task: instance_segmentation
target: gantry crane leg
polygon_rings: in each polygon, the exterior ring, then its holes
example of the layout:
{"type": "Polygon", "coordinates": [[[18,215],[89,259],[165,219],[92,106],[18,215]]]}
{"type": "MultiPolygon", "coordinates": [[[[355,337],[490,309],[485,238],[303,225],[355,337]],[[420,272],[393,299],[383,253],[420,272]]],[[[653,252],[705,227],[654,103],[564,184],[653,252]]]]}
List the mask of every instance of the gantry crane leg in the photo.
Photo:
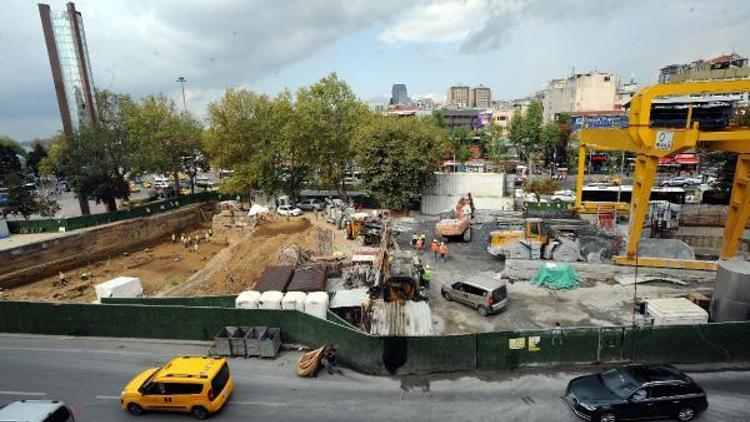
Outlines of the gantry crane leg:
{"type": "Polygon", "coordinates": [[[632,197],[631,202],[629,235],[626,254],[628,258],[633,258],[636,256],[646,215],[649,205],[649,201],[659,159],[659,157],[637,154],[635,164],[635,177],[633,183],[632,197]]]}
{"type": "Polygon", "coordinates": [[[722,246],[722,250],[720,256],[721,259],[728,259],[734,256],[738,248],[747,223],[750,216],[750,154],[738,154],[736,168],[728,211],[727,219],[723,235],[722,246]]]}

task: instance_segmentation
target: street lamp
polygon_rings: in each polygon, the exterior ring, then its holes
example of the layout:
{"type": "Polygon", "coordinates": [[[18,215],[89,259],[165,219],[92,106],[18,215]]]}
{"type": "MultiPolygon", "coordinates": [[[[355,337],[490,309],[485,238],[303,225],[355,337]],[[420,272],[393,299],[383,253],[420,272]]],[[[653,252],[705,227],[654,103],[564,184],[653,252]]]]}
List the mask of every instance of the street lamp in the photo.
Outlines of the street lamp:
{"type": "Polygon", "coordinates": [[[183,106],[185,112],[186,110],[186,101],[184,85],[187,81],[185,77],[181,76],[177,78],[176,82],[180,83],[181,84],[182,92],[183,106]]]}

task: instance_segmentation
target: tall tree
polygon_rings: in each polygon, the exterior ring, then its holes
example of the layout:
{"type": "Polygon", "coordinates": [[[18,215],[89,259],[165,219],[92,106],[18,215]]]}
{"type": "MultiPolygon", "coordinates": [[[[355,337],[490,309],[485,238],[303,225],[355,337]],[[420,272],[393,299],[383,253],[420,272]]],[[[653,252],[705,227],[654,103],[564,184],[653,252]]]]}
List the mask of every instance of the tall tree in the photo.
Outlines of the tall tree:
{"type": "Polygon", "coordinates": [[[69,185],[78,197],[82,205],[82,213],[86,214],[88,199],[105,203],[109,212],[116,211],[116,199],[128,199],[129,191],[126,176],[130,174],[135,159],[133,145],[129,142],[125,120],[127,114],[132,107],[132,102],[127,95],[113,93],[105,90],[96,93],[98,121],[91,124],[83,125],[70,137],[59,136],[54,140],[47,158],[42,161],[41,167],[47,172],[51,172],[57,175],[64,175],[69,185]]]}
{"type": "Polygon", "coordinates": [[[447,143],[444,131],[439,128],[429,119],[398,118],[379,116],[374,116],[358,130],[354,147],[357,165],[362,169],[362,180],[361,187],[380,202],[381,206],[392,209],[403,209],[411,202],[418,199],[426,188],[434,182],[434,173],[441,166],[443,151],[447,143]]]}
{"type": "Polygon", "coordinates": [[[48,146],[49,142],[45,142],[44,140],[36,139],[31,142],[32,151],[28,153],[26,166],[29,170],[34,176],[39,177],[40,175],[39,165],[43,159],[47,156],[48,152],[48,146]]]}
{"type": "Polygon", "coordinates": [[[283,191],[294,199],[309,175],[308,170],[312,155],[306,154],[315,150],[315,144],[300,142],[300,135],[306,129],[296,118],[290,92],[283,92],[273,99],[265,95],[259,95],[244,89],[239,90],[229,89],[223,97],[208,106],[209,125],[205,145],[210,160],[220,167],[234,170],[234,173],[220,186],[223,190],[231,192],[249,192],[258,188],[269,196],[274,196],[283,191]]]}
{"type": "Polygon", "coordinates": [[[146,172],[153,172],[173,175],[175,188],[179,190],[179,173],[183,172],[189,176],[191,181],[191,189],[194,189],[194,179],[200,166],[204,163],[202,145],[203,128],[200,122],[188,112],[178,112],[174,101],[161,94],[148,96],[139,102],[131,105],[127,112],[126,119],[129,141],[137,147],[138,165],[134,169],[137,173],[146,172]]]}
{"type": "Polygon", "coordinates": [[[470,147],[473,142],[473,134],[464,127],[457,127],[448,130],[447,137],[449,141],[451,152],[452,152],[454,161],[461,163],[467,162],[471,156],[470,147]]]}
{"type": "Polygon", "coordinates": [[[24,151],[18,142],[7,136],[0,136],[0,186],[7,184],[6,178],[13,174],[20,173],[22,169],[22,163],[19,157],[24,155],[24,151]]]}
{"type": "Polygon", "coordinates": [[[19,215],[27,219],[33,214],[39,214],[46,217],[51,217],[60,209],[56,201],[35,197],[33,191],[27,188],[25,174],[32,171],[26,159],[26,169],[19,157],[24,156],[24,151],[18,142],[6,136],[0,136],[0,184],[5,190],[6,196],[0,207],[0,216],[5,219],[10,215],[19,215]]]}
{"type": "Polygon", "coordinates": [[[532,101],[527,109],[525,113],[516,112],[510,124],[509,137],[512,143],[519,148],[527,162],[530,172],[534,161],[543,147],[542,140],[542,127],[543,119],[541,102],[537,101],[532,101]]]}
{"type": "Polygon", "coordinates": [[[347,198],[346,187],[344,181],[347,169],[351,167],[353,152],[351,148],[355,130],[370,114],[369,108],[357,99],[348,84],[338,78],[334,72],[309,87],[300,88],[297,92],[296,116],[301,127],[305,129],[300,135],[301,141],[315,146],[317,153],[312,163],[322,186],[336,189],[342,197],[347,198]]]}

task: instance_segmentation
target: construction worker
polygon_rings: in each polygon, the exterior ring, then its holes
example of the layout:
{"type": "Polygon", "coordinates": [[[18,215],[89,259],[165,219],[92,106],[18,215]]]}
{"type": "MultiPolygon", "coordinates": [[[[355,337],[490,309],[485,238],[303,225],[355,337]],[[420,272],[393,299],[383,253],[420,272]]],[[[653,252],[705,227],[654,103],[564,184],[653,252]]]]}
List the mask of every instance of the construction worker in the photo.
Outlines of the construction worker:
{"type": "Polygon", "coordinates": [[[437,262],[439,248],[439,244],[437,239],[433,239],[430,246],[430,250],[433,254],[433,262],[437,262]]]}
{"type": "Polygon", "coordinates": [[[429,289],[430,285],[431,277],[432,274],[430,265],[425,265],[422,271],[422,278],[424,286],[428,289],[429,289]]]}
{"type": "Polygon", "coordinates": [[[440,256],[443,262],[444,264],[446,260],[446,256],[448,252],[448,247],[446,243],[445,242],[441,242],[440,246],[439,251],[440,256]]]}
{"type": "Polygon", "coordinates": [[[421,253],[424,249],[424,241],[422,238],[418,238],[416,242],[416,249],[421,255],[421,253]]]}
{"type": "Polygon", "coordinates": [[[416,246],[417,241],[419,238],[419,234],[418,234],[415,232],[412,236],[411,241],[413,246],[416,246]]]}
{"type": "Polygon", "coordinates": [[[174,243],[176,242],[176,234],[174,233],[172,233],[171,238],[171,242],[174,243]]]}

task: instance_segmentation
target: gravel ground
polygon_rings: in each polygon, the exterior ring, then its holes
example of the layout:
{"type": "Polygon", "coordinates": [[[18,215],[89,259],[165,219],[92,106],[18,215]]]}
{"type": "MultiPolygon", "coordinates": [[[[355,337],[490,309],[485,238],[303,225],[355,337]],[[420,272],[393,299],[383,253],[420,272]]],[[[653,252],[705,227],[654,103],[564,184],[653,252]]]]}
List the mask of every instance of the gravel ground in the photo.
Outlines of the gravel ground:
{"type": "MultiPolygon", "coordinates": [[[[423,257],[433,268],[432,284],[430,290],[434,334],[452,334],[517,329],[551,328],[557,322],[564,326],[598,326],[628,324],[632,321],[634,286],[621,286],[614,282],[615,273],[629,274],[635,269],[600,264],[596,265],[581,263],[576,264],[577,269],[584,277],[591,276],[591,280],[578,289],[563,292],[537,287],[523,280],[534,274],[544,261],[515,260],[503,262],[485,252],[489,233],[495,228],[491,219],[480,215],[477,219],[481,222],[473,226],[473,237],[471,243],[451,242],[446,262],[434,262],[430,253],[424,253],[423,257]],[[443,284],[465,279],[495,277],[506,268],[505,276],[518,280],[508,285],[509,299],[508,307],[501,313],[483,318],[473,309],[461,304],[445,301],[440,294],[440,289],[443,284]]],[[[637,285],[637,298],[682,297],[691,292],[711,292],[713,285],[713,274],[705,272],[689,272],[670,270],[657,270],[687,281],[686,285],[682,286],[664,282],[654,282],[637,285]]],[[[398,220],[397,225],[406,230],[398,239],[402,248],[411,249],[410,241],[413,231],[425,231],[428,244],[432,238],[436,217],[418,216],[398,220]]],[[[640,275],[648,270],[640,269],[640,275]]]]}

